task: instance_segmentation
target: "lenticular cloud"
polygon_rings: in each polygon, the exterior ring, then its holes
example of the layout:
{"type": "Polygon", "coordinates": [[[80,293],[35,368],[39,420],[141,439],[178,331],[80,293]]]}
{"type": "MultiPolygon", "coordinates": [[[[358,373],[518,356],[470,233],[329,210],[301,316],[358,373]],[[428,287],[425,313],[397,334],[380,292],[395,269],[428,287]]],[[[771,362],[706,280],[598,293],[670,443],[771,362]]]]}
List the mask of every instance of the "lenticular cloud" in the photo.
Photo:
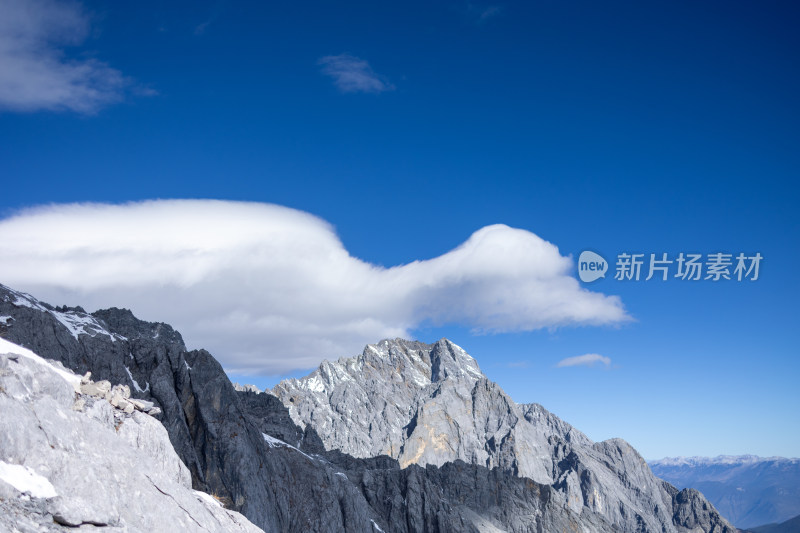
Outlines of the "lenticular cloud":
{"type": "Polygon", "coordinates": [[[388,268],[373,265],[351,256],[328,223],[307,213],[275,205],[207,200],[168,200],[117,205],[91,204],[56,205],[27,210],[0,222],[0,238],[4,259],[0,264],[0,283],[31,293],[55,305],[80,304],[89,309],[123,305],[145,320],[169,322],[182,332],[189,347],[206,347],[233,373],[274,374],[314,366],[324,358],[355,354],[366,344],[386,337],[407,336],[409,330],[422,323],[463,325],[482,332],[520,331],[574,325],[612,325],[629,319],[618,297],[584,290],[571,275],[572,259],[560,255],[557,247],[530,232],[501,225],[487,226],[475,232],[459,247],[435,258],[388,268]]]}

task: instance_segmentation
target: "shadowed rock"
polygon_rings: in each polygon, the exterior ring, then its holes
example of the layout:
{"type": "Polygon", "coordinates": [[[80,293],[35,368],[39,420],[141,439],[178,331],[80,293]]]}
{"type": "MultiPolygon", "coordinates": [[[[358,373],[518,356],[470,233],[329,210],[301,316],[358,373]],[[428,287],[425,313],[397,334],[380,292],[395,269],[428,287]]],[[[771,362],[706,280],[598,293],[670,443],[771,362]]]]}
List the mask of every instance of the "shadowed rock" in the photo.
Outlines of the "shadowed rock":
{"type": "Polygon", "coordinates": [[[179,334],[167,325],[140,321],[125,309],[110,309],[88,314],[77,308],[55,308],[0,285],[0,316],[12,317],[0,324],[0,335],[58,361],[81,374],[91,370],[92,379],[130,386],[130,399],[153,402],[176,453],[187,467],[194,488],[217,494],[229,509],[238,510],[265,531],[397,531],[517,531],[652,532],[733,531],[702,497],[676,498],[668,486],[653,477],[639,455],[621,440],[596,444],[538,405],[517,405],[496,385],[484,377],[475,361],[449,340],[430,345],[405,341],[385,341],[367,348],[359,358],[324,364],[313,375],[275,390],[279,397],[234,389],[218,362],[206,350],[187,350],[179,334]],[[707,519],[697,510],[707,505],[707,519]]]}

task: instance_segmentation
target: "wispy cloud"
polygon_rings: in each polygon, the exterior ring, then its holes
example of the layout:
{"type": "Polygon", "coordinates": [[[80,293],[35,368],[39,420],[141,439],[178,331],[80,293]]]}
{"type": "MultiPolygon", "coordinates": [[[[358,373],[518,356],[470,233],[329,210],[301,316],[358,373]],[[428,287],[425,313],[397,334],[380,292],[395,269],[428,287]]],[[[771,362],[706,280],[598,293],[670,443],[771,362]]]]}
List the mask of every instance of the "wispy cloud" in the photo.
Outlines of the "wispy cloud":
{"type": "Polygon", "coordinates": [[[339,90],[346,93],[362,92],[367,93],[379,93],[392,90],[396,88],[386,78],[374,72],[366,60],[345,53],[343,54],[323,57],[318,60],[322,73],[332,78],[334,83],[339,90]]]}
{"type": "Polygon", "coordinates": [[[211,24],[213,21],[210,19],[203,22],[201,23],[196,26],[195,25],[194,32],[193,32],[195,36],[200,36],[204,34],[206,30],[211,24]]]}
{"type": "Polygon", "coordinates": [[[90,32],[89,18],[79,3],[54,0],[0,0],[0,108],[14,111],[67,110],[90,114],[104,106],[121,100],[131,81],[119,71],[96,59],[71,59],[66,56],[65,48],[82,44],[90,32]]]}
{"type": "Polygon", "coordinates": [[[557,247],[532,233],[502,225],[487,226],[475,232],[462,245],[435,258],[384,268],[352,257],[328,223],[305,212],[268,204],[202,200],[174,200],[115,205],[60,205],[37,208],[0,221],[0,240],[3,244],[3,259],[0,263],[0,282],[43,298],[54,304],[80,304],[90,309],[114,306],[130,308],[143,319],[169,322],[181,331],[191,347],[207,347],[231,372],[272,374],[316,366],[322,359],[358,353],[366,343],[389,337],[405,337],[420,324],[458,324],[485,332],[521,331],[576,325],[611,325],[629,320],[619,298],[586,290],[572,275],[572,260],[559,254],[557,247]]]}
{"type": "Polygon", "coordinates": [[[475,3],[471,1],[467,1],[464,10],[469,20],[477,24],[481,24],[497,16],[502,13],[503,9],[501,6],[491,4],[475,3]]]}
{"type": "Polygon", "coordinates": [[[566,358],[558,362],[557,367],[589,366],[593,366],[599,364],[609,367],[611,363],[611,358],[594,353],[592,353],[566,358]]]}
{"type": "Polygon", "coordinates": [[[197,24],[194,28],[194,36],[200,36],[204,35],[210,26],[218,20],[225,9],[225,2],[222,0],[217,0],[211,7],[211,12],[207,19],[201,23],[197,24]]]}

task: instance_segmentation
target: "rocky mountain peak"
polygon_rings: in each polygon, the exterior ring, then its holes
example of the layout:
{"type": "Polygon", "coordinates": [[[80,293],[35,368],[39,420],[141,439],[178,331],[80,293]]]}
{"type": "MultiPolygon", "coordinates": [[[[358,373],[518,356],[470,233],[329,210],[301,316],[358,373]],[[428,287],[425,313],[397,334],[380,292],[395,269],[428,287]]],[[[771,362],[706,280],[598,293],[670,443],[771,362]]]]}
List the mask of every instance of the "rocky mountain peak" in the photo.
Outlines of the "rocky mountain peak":
{"type": "MultiPolygon", "coordinates": [[[[394,373],[403,378],[410,378],[411,382],[423,387],[448,378],[466,378],[472,380],[484,378],[476,360],[458,345],[445,338],[431,344],[397,338],[395,339],[385,339],[377,343],[367,345],[361,355],[355,358],[356,365],[366,363],[383,374],[394,373]]],[[[353,358],[342,358],[338,362],[345,365],[353,358]]]]}
{"type": "Polygon", "coordinates": [[[168,324],[141,320],[134,316],[132,312],[128,309],[112,307],[113,308],[103,309],[93,312],[92,316],[104,322],[109,329],[129,339],[143,338],[150,339],[161,339],[163,342],[177,344],[185,349],[185,345],[181,335],[168,324]]]}
{"type": "MultiPolygon", "coordinates": [[[[672,531],[673,518],[664,507],[664,502],[679,497],[687,500],[669,503],[685,510],[701,500],[680,495],[655,477],[642,457],[627,443],[619,438],[596,443],[537,404],[518,404],[482,374],[476,361],[458,346],[445,338],[432,344],[396,339],[368,345],[359,356],[324,363],[305,378],[282,381],[270,392],[289,408],[291,418],[300,426],[316,432],[327,450],[337,450],[361,458],[389,455],[403,468],[424,465],[442,466],[455,461],[498,470],[515,477],[523,477],[554,488],[570,511],[579,514],[587,508],[623,530],[672,531]],[[648,515],[631,514],[630,509],[651,509],[648,515]]],[[[689,513],[681,518],[688,530],[702,523],[701,531],[710,531],[709,517],[689,513]]],[[[725,523],[718,531],[731,531],[725,523]]]]}
{"type": "MultiPolygon", "coordinates": [[[[314,405],[321,405],[327,402],[333,392],[337,390],[349,396],[360,394],[346,383],[371,382],[370,387],[382,386],[398,395],[395,404],[407,410],[414,395],[424,389],[448,379],[463,380],[472,383],[479,379],[485,379],[476,361],[460,347],[446,338],[431,344],[397,338],[383,340],[366,346],[361,354],[355,357],[341,358],[336,361],[323,361],[317,369],[303,379],[292,378],[279,384],[272,392],[279,396],[286,396],[290,407],[297,408],[287,391],[295,389],[308,397],[318,398],[314,405]]],[[[304,427],[307,422],[294,411],[294,421],[304,427]]]]}
{"type": "Polygon", "coordinates": [[[366,346],[361,355],[332,362],[326,361],[305,378],[285,380],[271,391],[289,408],[292,419],[301,427],[313,426],[327,449],[339,449],[356,457],[387,455],[399,460],[400,464],[440,465],[458,459],[488,467],[500,466],[545,484],[553,481],[551,458],[547,452],[547,438],[560,429],[571,432],[571,426],[558,422],[539,425],[534,432],[525,417],[537,422],[543,415],[533,407],[516,405],[498,386],[483,375],[477,361],[456,344],[446,339],[429,344],[401,339],[386,340],[366,346]],[[525,434],[516,435],[517,427],[525,427],[525,434]]]}

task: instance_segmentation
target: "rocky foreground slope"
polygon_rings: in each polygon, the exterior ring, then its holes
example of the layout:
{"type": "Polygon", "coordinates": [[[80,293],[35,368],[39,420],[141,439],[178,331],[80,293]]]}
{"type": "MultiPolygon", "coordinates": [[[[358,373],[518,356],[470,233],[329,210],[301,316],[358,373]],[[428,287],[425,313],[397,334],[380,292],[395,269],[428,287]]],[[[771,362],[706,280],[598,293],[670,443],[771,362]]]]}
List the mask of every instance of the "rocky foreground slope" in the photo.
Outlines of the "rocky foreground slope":
{"type": "Polygon", "coordinates": [[[167,325],[139,321],[128,310],[110,309],[89,314],[79,308],[56,308],[0,285],[0,336],[58,361],[80,374],[91,371],[94,379],[129,385],[132,398],[152,402],[178,456],[187,465],[193,488],[216,494],[229,508],[240,512],[265,531],[399,531],[537,531],[723,533],[735,531],[696,490],[679,490],[654,477],[636,451],[619,439],[596,444],[539,406],[518,406],[482,375],[476,363],[447,341],[430,345],[388,340],[368,349],[346,374],[356,385],[343,388],[325,374],[326,362],[316,374],[276,392],[293,408],[289,411],[275,395],[235,390],[216,360],[203,350],[187,350],[179,334],[167,325]],[[355,430],[342,437],[328,429],[334,422],[333,412],[349,418],[355,430]],[[411,387],[405,397],[399,394],[403,386],[411,387]],[[401,365],[417,370],[407,374],[401,365]]]}
{"type": "Polygon", "coordinates": [[[112,399],[110,384],[94,384],[77,376],[42,359],[30,351],[0,338],[0,495],[0,531],[59,531],[84,526],[103,527],[105,531],[195,532],[220,530],[256,533],[261,531],[240,514],[225,509],[210,495],[192,490],[189,472],[175,453],[161,424],[126,401],[124,386],[114,390],[113,404],[125,403],[123,408],[115,408],[105,397],[112,399]]]}

